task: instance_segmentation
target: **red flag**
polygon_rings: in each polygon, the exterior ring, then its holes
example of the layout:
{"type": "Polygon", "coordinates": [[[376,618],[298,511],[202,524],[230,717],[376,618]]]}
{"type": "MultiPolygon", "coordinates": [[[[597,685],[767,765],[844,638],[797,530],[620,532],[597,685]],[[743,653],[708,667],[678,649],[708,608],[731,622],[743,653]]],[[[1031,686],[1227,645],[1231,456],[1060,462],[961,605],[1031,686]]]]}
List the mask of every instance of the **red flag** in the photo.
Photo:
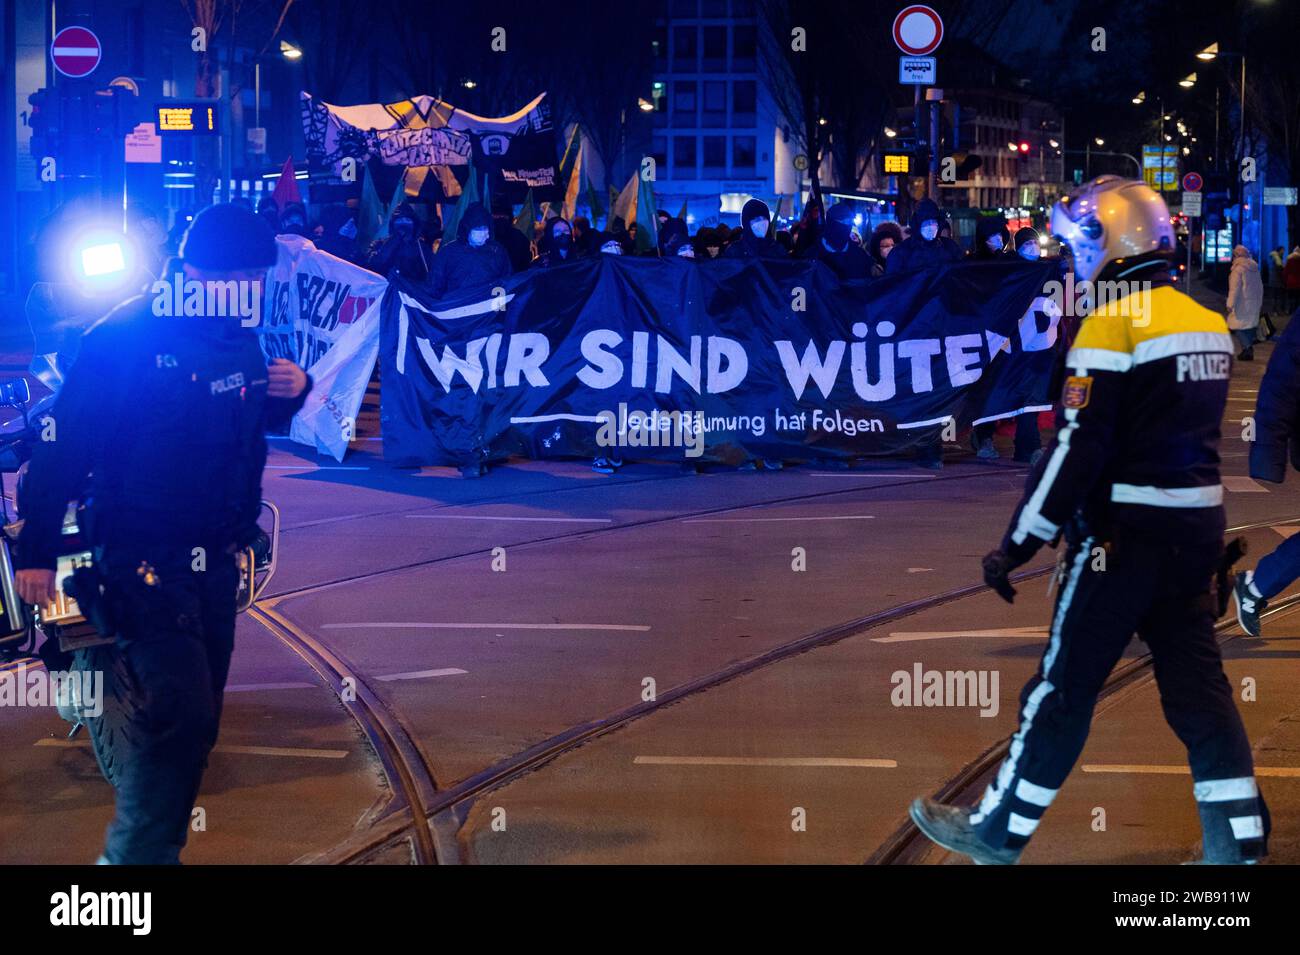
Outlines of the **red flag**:
{"type": "Polygon", "coordinates": [[[279,178],[274,188],[272,195],[278,210],[282,212],[286,204],[290,202],[296,202],[301,203],[301,199],[295,176],[292,155],[286,160],[279,178]]]}

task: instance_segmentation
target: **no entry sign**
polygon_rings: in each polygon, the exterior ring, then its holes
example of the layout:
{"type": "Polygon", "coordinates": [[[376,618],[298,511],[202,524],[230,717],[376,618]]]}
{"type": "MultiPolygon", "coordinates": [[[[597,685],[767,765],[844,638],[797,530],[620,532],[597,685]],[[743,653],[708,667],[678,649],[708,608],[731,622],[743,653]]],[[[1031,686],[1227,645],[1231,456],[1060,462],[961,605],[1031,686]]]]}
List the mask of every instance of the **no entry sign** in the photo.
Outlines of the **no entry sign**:
{"type": "Polygon", "coordinates": [[[893,23],[893,37],[896,44],[903,53],[913,57],[927,56],[939,46],[943,36],[943,23],[938,13],[930,7],[918,4],[906,7],[897,15],[893,23]]]}
{"type": "Polygon", "coordinates": [[[93,32],[83,27],[75,26],[62,29],[56,35],[51,45],[51,55],[53,63],[59,73],[72,78],[82,78],[93,72],[100,62],[102,51],[100,42],[93,32]]]}

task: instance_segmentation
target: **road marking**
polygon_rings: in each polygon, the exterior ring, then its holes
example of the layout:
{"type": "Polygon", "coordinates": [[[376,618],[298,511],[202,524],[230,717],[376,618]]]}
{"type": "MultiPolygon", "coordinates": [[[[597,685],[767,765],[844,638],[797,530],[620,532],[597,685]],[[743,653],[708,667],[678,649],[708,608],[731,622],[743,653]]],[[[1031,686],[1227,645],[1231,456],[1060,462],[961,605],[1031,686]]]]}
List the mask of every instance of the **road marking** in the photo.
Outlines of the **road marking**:
{"type": "Polygon", "coordinates": [[[409,680],[456,675],[466,675],[468,671],[457,668],[444,668],[419,671],[410,671],[376,676],[377,680],[386,682],[390,681],[409,680]]]}
{"type": "Polygon", "coordinates": [[[707,518],[685,519],[681,522],[687,524],[708,523],[771,522],[826,521],[842,521],[874,519],[874,515],[843,515],[839,516],[780,517],[754,518],[707,518]]]}
{"type": "MultiPolygon", "coordinates": [[[[350,755],[347,750],[231,745],[216,745],[213,752],[241,755],[252,755],[332,759],[341,759],[350,755]]],[[[36,741],[35,746],[67,748],[91,748],[91,742],[87,739],[72,740],[57,738],[43,738],[36,741]]]]}
{"type": "Polygon", "coordinates": [[[1300,532],[1300,526],[1290,525],[1275,525],[1270,528],[1284,538],[1288,538],[1300,532]]]}
{"type": "Polygon", "coordinates": [[[862,473],[848,472],[810,472],[809,476],[821,478],[859,478],[868,479],[902,477],[909,478],[923,477],[932,478],[937,476],[932,472],[896,472],[874,473],[866,472],[862,473]]]}
{"type": "Polygon", "coordinates": [[[535,517],[480,515],[411,514],[404,516],[413,519],[502,521],[563,523],[567,522],[586,523],[613,523],[613,518],[579,518],[557,517],[535,517]]]}
{"type": "Polygon", "coordinates": [[[323,625],[323,629],[332,630],[381,628],[404,629],[439,629],[550,630],[611,631],[648,632],[652,628],[648,625],[593,624],[565,623],[461,623],[439,622],[359,622],[357,623],[328,623],[323,625]]]}
{"type": "Polygon", "coordinates": [[[933,568],[925,567],[907,567],[907,573],[912,574],[914,573],[929,572],[933,570],[933,568]]]}
{"type": "Polygon", "coordinates": [[[1247,493],[1267,493],[1267,489],[1263,487],[1251,478],[1243,476],[1222,476],[1221,482],[1225,490],[1230,492],[1247,493]]]}
{"type": "MultiPolygon", "coordinates": [[[[1185,765],[1110,764],[1083,764],[1082,771],[1088,773],[1137,774],[1181,775],[1190,775],[1190,769],[1185,765]]],[[[1254,775],[1259,776],[1285,778],[1300,778],[1300,768],[1286,767],[1266,767],[1254,766],[1254,775]]]]}
{"type": "Polygon", "coordinates": [[[1010,637],[1034,639],[1046,636],[1048,631],[1044,626],[1008,628],[981,630],[935,631],[913,631],[891,632],[888,636],[871,638],[872,642],[891,643],[973,637],[982,638],[1005,638],[1010,637]]]}
{"type": "Polygon", "coordinates": [[[275,465],[267,464],[264,469],[285,470],[326,470],[349,471],[363,471],[370,470],[369,466],[323,466],[306,464],[302,465],[275,465]]]}
{"type": "Polygon", "coordinates": [[[233,684],[225,686],[225,692],[246,692],[266,690],[284,690],[293,689],[316,688],[317,684],[306,682],[271,682],[273,683],[233,684]]]}
{"type": "Polygon", "coordinates": [[[897,768],[897,761],[888,759],[821,757],[719,757],[697,756],[636,756],[632,762],[638,765],[691,766],[797,767],[862,768],[897,768]]]}

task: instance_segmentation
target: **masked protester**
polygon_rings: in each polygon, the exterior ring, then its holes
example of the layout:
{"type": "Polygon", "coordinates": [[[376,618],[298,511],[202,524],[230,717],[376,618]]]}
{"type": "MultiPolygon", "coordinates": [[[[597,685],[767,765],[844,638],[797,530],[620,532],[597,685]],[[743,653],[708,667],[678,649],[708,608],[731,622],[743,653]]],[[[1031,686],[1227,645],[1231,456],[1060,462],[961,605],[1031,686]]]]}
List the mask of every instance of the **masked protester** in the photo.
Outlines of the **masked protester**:
{"type": "Polygon", "coordinates": [[[1016,231],[1013,242],[1016,254],[1026,261],[1038,261],[1041,257],[1041,247],[1039,233],[1034,229],[1027,226],[1016,231]]]}
{"type": "Polygon", "coordinates": [[[872,261],[867,252],[859,245],[853,242],[853,210],[849,202],[840,202],[830,208],[821,238],[806,250],[803,257],[820,261],[824,264],[842,280],[867,278],[871,273],[872,261]]]}
{"type": "MultiPolygon", "coordinates": [[[[174,291],[164,281],[151,292],[128,300],[90,328],[48,417],[58,439],[37,443],[23,487],[23,526],[16,551],[16,586],[26,602],[43,605],[53,597],[63,521],[70,501],[83,499],[90,514],[82,527],[94,552],[94,589],[103,593],[104,623],[116,642],[77,651],[76,668],[105,674],[101,713],[84,719],[100,767],[115,790],[115,810],[100,861],[107,864],[178,865],[209,754],[216,740],[235,632],[238,551],[265,537],[257,526],[268,428],[282,426],[299,410],[312,384],[303,369],[280,358],[268,364],[246,314],[158,315],[157,295],[174,291]]],[[[253,290],[276,260],[276,242],[267,222],[250,211],[226,204],[207,207],[194,218],[179,250],[185,281],[253,290]]],[[[255,322],[257,300],[248,293],[249,311],[255,322]]]]}
{"type": "Polygon", "coordinates": [[[815,247],[817,241],[821,238],[824,227],[825,216],[822,204],[819,199],[813,198],[808,203],[797,227],[798,233],[794,247],[795,255],[804,256],[808,249],[815,247]]]}
{"type": "Polygon", "coordinates": [[[660,228],[659,235],[659,249],[661,257],[670,258],[676,257],[689,258],[695,258],[695,252],[690,240],[685,222],[679,218],[667,217],[660,228]]]}
{"type": "Polygon", "coordinates": [[[951,239],[939,235],[945,218],[933,200],[927,198],[918,202],[911,218],[911,234],[889,255],[886,272],[891,275],[923,268],[946,266],[958,261],[961,256],[960,247],[951,239]]]}
{"type": "Polygon", "coordinates": [[[288,202],[280,212],[278,234],[290,234],[297,235],[307,238],[311,238],[310,232],[308,228],[306,207],[300,202],[288,202]]]}
{"type": "MultiPolygon", "coordinates": [[[[1165,202],[1144,183],[1102,175],[1076,190],[1053,207],[1052,232],[1072,248],[1080,282],[1111,282],[1128,295],[1091,305],[1068,354],[1055,443],[1032,473],[1001,544],[983,558],[984,581],[1005,599],[1015,600],[1009,574],[1064,537],[1062,577],[1041,665],[1022,691],[1020,721],[1014,744],[976,806],[955,806],[920,797],[910,806],[911,819],[930,840],[983,864],[1013,864],[1019,857],[1070,773],[1086,742],[1098,694],[1136,633],[1152,655],[1163,715],[1187,749],[1192,791],[1202,826],[1205,864],[1245,864],[1265,857],[1271,821],[1253,772],[1252,750],[1224,670],[1214,624],[1221,612],[1225,519],[1218,444],[1230,385],[1233,345],[1223,317],[1175,289],[1168,274],[1175,239],[1165,202]]],[[[1154,727],[1134,730],[1144,738],[1154,727]]]]}
{"type": "Polygon", "coordinates": [[[724,253],[724,257],[733,258],[784,259],[789,256],[775,241],[771,234],[771,213],[764,201],[757,199],[749,199],[742,208],[740,238],[729,245],[724,253]]]}
{"type": "Polygon", "coordinates": [[[572,232],[575,250],[580,257],[587,256],[599,251],[593,244],[595,234],[587,217],[578,216],[572,221],[572,232]]]}
{"type": "Polygon", "coordinates": [[[530,267],[533,259],[533,245],[529,238],[522,234],[514,225],[511,204],[504,196],[492,199],[491,226],[491,235],[507,255],[512,272],[520,272],[530,267]]]}
{"type": "Polygon", "coordinates": [[[538,257],[533,263],[535,267],[548,268],[573,262],[579,257],[574,244],[571,226],[567,220],[561,217],[551,217],[546,223],[541,243],[542,248],[538,257]]]}
{"type": "Polygon", "coordinates": [[[879,223],[872,232],[868,246],[872,263],[870,275],[874,278],[885,274],[888,257],[904,240],[903,230],[899,224],[891,221],[879,223]]]}
{"type": "Polygon", "coordinates": [[[428,279],[429,288],[434,297],[443,297],[470,288],[499,282],[511,274],[511,263],[504,249],[492,237],[492,218],[481,203],[473,203],[466,210],[459,225],[457,240],[443,245],[431,262],[428,279]]]}
{"type": "Polygon", "coordinates": [[[422,282],[426,280],[433,257],[432,250],[427,246],[419,232],[420,224],[414,207],[408,203],[402,203],[395,207],[390,218],[388,237],[372,244],[366,263],[366,268],[386,276],[395,272],[414,282],[422,282]]]}
{"type": "Polygon", "coordinates": [[[977,221],[973,245],[967,257],[974,261],[988,261],[1001,260],[1012,246],[1008,224],[1004,216],[1000,214],[992,216],[983,216],[977,221]]]}

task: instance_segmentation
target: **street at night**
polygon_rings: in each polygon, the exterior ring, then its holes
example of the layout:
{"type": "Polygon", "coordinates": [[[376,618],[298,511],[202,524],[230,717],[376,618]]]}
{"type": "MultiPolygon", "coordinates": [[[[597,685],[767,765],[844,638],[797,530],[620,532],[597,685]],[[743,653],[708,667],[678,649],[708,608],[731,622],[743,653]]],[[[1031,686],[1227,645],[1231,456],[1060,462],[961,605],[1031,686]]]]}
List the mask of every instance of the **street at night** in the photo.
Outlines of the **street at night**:
{"type": "Polygon", "coordinates": [[[452,6],[303,0],[13,0],[0,23],[4,97],[16,114],[0,142],[0,473],[0,862],[15,928],[181,938],[192,893],[244,906],[212,939],[288,912],[460,906],[456,875],[413,876],[411,868],[548,866],[597,875],[632,919],[653,913],[658,886],[632,887],[678,867],[728,867],[749,906],[818,885],[869,899],[871,923],[933,923],[969,941],[1000,919],[1088,938],[1175,928],[1225,935],[1292,925],[1277,867],[1300,864],[1300,370],[1296,0],[862,3],[732,0],[452,6]]]}

